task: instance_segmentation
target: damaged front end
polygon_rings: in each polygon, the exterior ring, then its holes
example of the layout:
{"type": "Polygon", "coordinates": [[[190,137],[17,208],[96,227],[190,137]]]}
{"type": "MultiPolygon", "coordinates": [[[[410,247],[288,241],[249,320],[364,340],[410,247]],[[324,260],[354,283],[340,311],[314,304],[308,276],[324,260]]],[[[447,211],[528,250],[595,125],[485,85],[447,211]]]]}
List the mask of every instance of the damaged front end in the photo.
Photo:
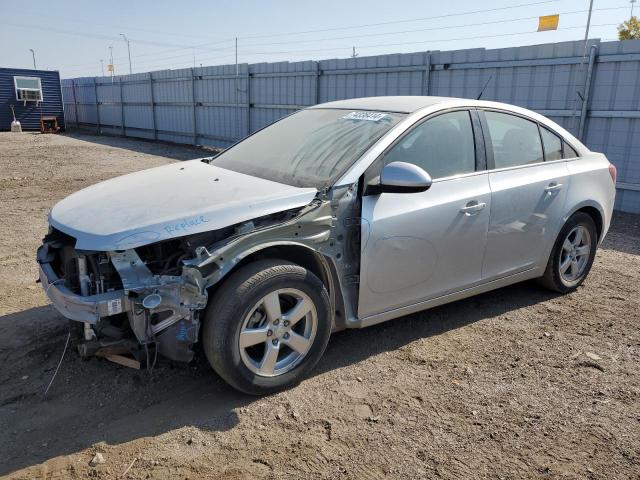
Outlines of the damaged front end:
{"type": "Polygon", "coordinates": [[[89,357],[107,346],[112,352],[125,350],[137,357],[148,350],[148,346],[153,345],[159,354],[178,361],[188,361],[193,357],[192,346],[198,339],[199,313],[207,305],[207,293],[202,276],[197,269],[183,266],[180,262],[192,254],[188,239],[171,240],[154,245],[121,251],[103,252],[75,250],[73,238],[52,228],[39,249],[37,256],[42,284],[48,297],[56,308],[67,318],[84,323],[84,342],[79,349],[81,354],[89,357]]]}
{"type": "Polygon", "coordinates": [[[314,200],[309,204],[212,231],[198,233],[123,250],[105,251],[88,251],[75,249],[76,239],[52,227],[38,251],[40,278],[47,295],[57,310],[69,319],[84,323],[84,342],[78,347],[82,356],[89,356],[104,353],[130,353],[142,363],[149,362],[149,349],[172,360],[187,362],[193,358],[193,346],[198,340],[200,327],[210,290],[238,265],[273,249],[286,256],[286,248],[297,248],[307,251],[316,261],[319,276],[327,283],[335,313],[335,329],[345,328],[345,319],[353,318],[357,296],[360,245],[359,204],[355,185],[332,190],[328,195],[314,200]]]}

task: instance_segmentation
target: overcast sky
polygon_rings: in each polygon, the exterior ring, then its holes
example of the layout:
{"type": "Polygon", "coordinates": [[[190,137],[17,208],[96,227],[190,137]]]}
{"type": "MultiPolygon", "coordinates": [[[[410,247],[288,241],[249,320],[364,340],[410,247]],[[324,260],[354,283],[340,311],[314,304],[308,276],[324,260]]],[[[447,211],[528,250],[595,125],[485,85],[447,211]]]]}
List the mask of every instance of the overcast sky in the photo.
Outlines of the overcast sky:
{"type": "MultiPolygon", "coordinates": [[[[494,48],[583,39],[589,0],[460,0],[456,1],[398,0],[324,0],[309,2],[300,0],[174,1],[111,0],[100,2],[89,0],[63,0],[57,1],[3,1],[0,26],[0,67],[33,68],[30,47],[36,51],[37,68],[59,70],[64,78],[101,75],[100,59],[107,65],[112,45],[116,73],[128,73],[127,47],[120,33],[130,38],[133,73],[197,65],[220,65],[234,62],[234,38],[238,37],[239,62],[295,61],[350,57],[354,46],[358,55],[485,47],[494,48]],[[536,32],[538,15],[560,14],[559,30],[550,32],[536,32]]],[[[630,0],[595,0],[590,37],[610,41],[617,37],[616,25],[630,17],[630,0]]]]}

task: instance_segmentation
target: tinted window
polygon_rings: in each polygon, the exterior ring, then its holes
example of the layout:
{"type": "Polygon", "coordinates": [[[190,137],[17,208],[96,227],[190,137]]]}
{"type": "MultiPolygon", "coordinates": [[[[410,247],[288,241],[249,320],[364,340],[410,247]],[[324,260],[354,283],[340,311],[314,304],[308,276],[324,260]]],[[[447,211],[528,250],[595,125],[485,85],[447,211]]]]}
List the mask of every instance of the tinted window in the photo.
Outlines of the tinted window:
{"type": "Polygon", "coordinates": [[[493,148],[495,168],[502,168],[530,164],[543,161],[543,152],[537,124],[517,116],[489,111],[485,111],[485,115],[493,148]]]}
{"type": "Polygon", "coordinates": [[[556,135],[545,128],[540,126],[540,131],[542,137],[545,155],[545,160],[550,161],[562,159],[562,142],[560,138],[556,135]]]}
{"type": "Polygon", "coordinates": [[[469,111],[457,111],[436,116],[417,126],[398,142],[384,157],[385,164],[397,161],[412,163],[424,169],[434,179],[475,171],[475,150],[473,133],[469,111]]]}
{"type": "Polygon", "coordinates": [[[570,146],[565,142],[564,145],[564,158],[575,158],[579,157],[578,153],[570,146]]]}

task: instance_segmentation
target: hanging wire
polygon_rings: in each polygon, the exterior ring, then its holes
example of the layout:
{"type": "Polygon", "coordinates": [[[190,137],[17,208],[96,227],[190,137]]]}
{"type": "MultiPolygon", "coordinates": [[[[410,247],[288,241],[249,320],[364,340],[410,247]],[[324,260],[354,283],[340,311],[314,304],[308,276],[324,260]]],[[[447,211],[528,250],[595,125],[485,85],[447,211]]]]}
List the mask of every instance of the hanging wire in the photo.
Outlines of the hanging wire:
{"type": "Polygon", "coordinates": [[[69,326],[68,332],[64,348],[58,364],[50,381],[44,392],[44,397],[46,397],[56,377],[64,358],[70,341],[71,335],[71,327],[69,326]]]}

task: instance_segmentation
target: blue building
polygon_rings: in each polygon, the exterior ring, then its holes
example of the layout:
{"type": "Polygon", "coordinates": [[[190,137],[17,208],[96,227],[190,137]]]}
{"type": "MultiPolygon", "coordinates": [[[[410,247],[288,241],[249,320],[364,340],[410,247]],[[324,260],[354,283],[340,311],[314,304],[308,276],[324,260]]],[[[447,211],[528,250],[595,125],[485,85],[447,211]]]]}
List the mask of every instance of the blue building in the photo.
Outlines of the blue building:
{"type": "Polygon", "coordinates": [[[40,130],[40,118],[44,116],[56,116],[60,128],[65,129],[63,103],[59,72],[53,71],[4,68],[0,68],[0,131],[9,131],[13,118],[10,106],[14,106],[16,119],[20,122],[23,130],[40,130]]]}

